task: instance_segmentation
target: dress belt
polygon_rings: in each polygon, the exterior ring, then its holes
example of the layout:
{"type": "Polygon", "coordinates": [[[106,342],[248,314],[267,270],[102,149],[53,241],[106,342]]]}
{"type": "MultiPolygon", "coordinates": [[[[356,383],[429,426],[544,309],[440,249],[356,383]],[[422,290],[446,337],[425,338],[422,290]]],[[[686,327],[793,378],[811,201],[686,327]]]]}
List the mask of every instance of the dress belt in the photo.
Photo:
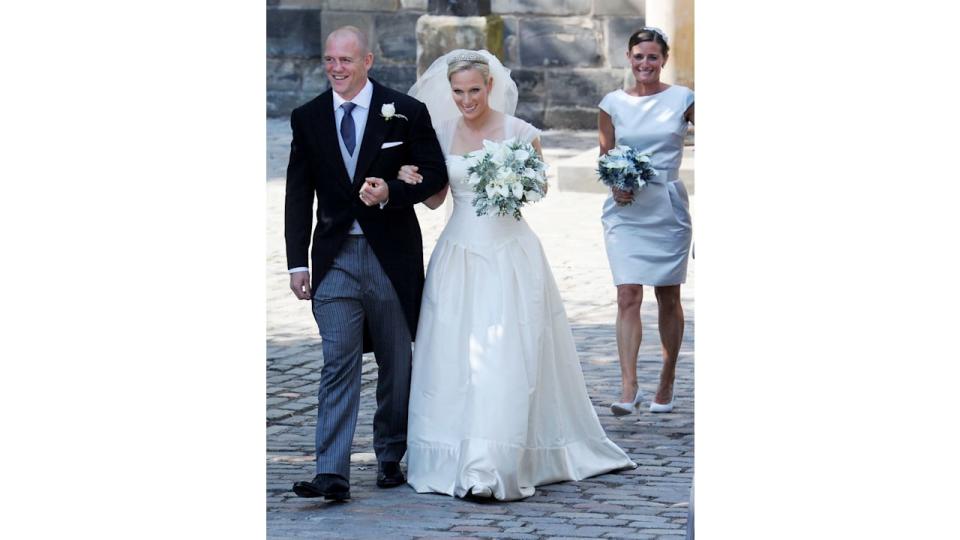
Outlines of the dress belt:
{"type": "Polygon", "coordinates": [[[657,175],[648,181],[649,183],[664,184],[671,182],[679,181],[679,169],[656,169],[657,175]]]}

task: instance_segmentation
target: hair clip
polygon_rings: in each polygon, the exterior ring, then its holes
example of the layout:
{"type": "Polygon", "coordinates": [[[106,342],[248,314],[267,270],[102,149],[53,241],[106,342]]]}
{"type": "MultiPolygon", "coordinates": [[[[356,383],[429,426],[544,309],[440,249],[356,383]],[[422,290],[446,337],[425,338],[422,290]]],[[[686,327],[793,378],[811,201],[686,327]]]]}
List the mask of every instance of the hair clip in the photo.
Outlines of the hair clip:
{"type": "Polygon", "coordinates": [[[664,42],[664,43],[669,44],[666,34],[658,28],[654,27],[641,27],[634,35],[641,33],[639,32],[647,31],[652,32],[658,35],[664,42]]]}

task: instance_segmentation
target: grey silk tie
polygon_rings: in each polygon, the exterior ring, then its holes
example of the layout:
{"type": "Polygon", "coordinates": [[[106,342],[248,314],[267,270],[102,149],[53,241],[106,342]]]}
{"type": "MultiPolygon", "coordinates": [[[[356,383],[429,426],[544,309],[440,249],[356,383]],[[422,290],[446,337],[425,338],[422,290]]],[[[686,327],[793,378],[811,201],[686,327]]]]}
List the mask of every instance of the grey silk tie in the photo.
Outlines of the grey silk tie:
{"type": "Polygon", "coordinates": [[[351,102],[345,102],[340,106],[344,111],[344,115],[341,122],[340,131],[341,137],[348,152],[352,157],[356,145],[355,124],[351,113],[356,104],[351,102]]]}

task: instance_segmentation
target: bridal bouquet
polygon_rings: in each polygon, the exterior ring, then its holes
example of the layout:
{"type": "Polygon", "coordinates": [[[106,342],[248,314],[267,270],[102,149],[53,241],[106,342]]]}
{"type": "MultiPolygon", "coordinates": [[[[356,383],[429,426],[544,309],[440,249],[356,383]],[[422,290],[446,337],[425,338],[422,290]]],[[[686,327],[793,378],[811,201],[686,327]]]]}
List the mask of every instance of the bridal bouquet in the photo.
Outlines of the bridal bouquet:
{"type": "Polygon", "coordinates": [[[618,145],[599,158],[598,171],[600,181],[609,187],[632,192],[641,190],[651,178],[657,175],[657,171],[653,168],[649,154],[639,152],[629,146],[618,145]]]}
{"type": "Polygon", "coordinates": [[[546,193],[546,165],[539,157],[531,144],[518,141],[512,138],[499,143],[487,140],[483,141],[484,148],[467,154],[468,166],[468,183],[474,188],[475,194],[473,205],[478,216],[494,213],[501,216],[510,215],[519,220],[521,216],[520,209],[524,204],[540,200],[546,193]]]}

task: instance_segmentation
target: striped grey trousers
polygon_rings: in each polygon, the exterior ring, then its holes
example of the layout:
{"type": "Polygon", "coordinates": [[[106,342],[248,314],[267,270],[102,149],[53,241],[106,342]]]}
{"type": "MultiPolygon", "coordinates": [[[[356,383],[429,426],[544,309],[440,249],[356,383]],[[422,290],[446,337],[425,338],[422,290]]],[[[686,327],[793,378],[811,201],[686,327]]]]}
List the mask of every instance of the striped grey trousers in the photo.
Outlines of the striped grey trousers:
{"type": "Polygon", "coordinates": [[[406,450],[407,415],[412,355],[410,332],[396,292],[364,237],[349,236],[312,296],[313,311],[322,340],[323,364],[318,395],[318,415],[316,427],[316,472],[337,474],[349,480],[350,451],[356,426],[360,398],[363,325],[365,319],[369,326],[378,367],[377,406],[373,421],[373,443],[378,461],[400,461],[406,450]]]}

